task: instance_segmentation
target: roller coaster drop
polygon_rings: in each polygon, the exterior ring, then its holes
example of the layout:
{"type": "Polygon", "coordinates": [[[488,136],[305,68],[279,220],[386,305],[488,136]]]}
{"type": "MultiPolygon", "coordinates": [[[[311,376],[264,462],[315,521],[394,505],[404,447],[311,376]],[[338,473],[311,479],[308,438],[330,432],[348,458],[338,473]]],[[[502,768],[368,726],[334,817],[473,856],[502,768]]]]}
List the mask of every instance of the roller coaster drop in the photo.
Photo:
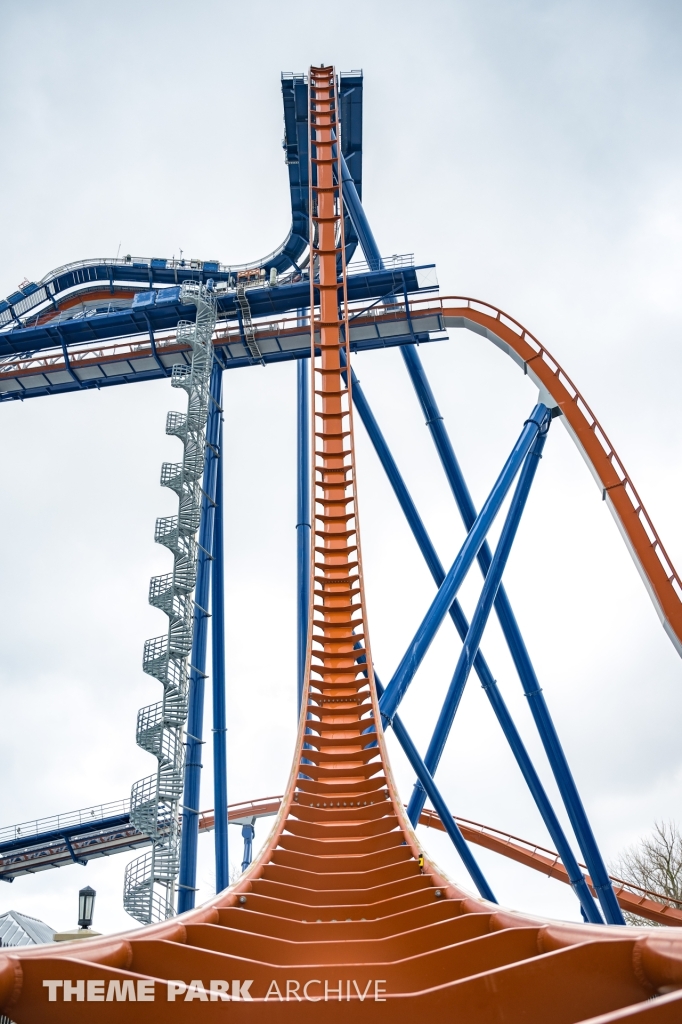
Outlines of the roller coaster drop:
{"type": "Polygon", "coordinates": [[[682,924],[682,912],[649,894],[612,886],[501,580],[552,420],[560,415],[601,488],[669,636],[682,654],[682,585],[612,445],[570,379],[534,337],[500,310],[472,299],[423,297],[423,272],[404,259],[382,260],[361,204],[361,73],[337,76],[331,67],[312,67],[309,76],[283,76],[286,151],[292,192],[293,228],[284,245],[259,265],[240,267],[158,260],[92,261],[63,268],[0,303],[0,397],[5,400],[167,376],[188,394],[187,413],[169,413],[166,430],[183,442],[183,462],[163,465],[161,482],[179,494],[178,516],[157,521],[156,539],[174,552],[174,572],[151,580],[150,602],[168,614],[168,633],[145,644],[144,669],[163,684],[163,700],[139,712],[137,741],[160,762],[157,773],[133,787],[130,804],[85,825],[82,820],[33,837],[0,835],[0,878],[96,854],[97,843],[152,847],[126,871],[125,907],[148,928],[117,936],[0,954],[0,1009],[19,1024],[53,1021],[308,1020],[403,1021],[422,1008],[436,1019],[472,1022],[682,1021],[682,933],[623,927],[622,906],[667,923],[682,924]],[[257,815],[277,812],[264,849],[234,885],[228,887],[222,563],[222,370],[292,358],[298,361],[299,444],[298,471],[299,728],[294,762],[284,797],[233,809],[249,845],[257,815]],[[475,510],[414,344],[437,339],[447,327],[474,330],[511,356],[538,385],[541,393],[480,513],[475,510]],[[364,593],[355,475],[354,408],[367,430],[437,586],[436,596],[385,689],[374,672],[364,593]],[[471,669],[479,678],[558,852],[558,856],[453,817],[433,779],[471,669]],[[399,345],[468,534],[451,568],[443,567],[349,363],[353,351],[399,345]],[[472,839],[571,883],[585,924],[554,923],[501,909],[468,844],[472,839]],[[479,647],[491,609],[495,608],[587,870],[579,864],[479,647]],[[397,711],[437,631],[449,614],[464,644],[428,750],[422,759],[397,711]],[[198,810],[209,601],[212,614],[215,811],[209,822],[198,810]],[[421,820],[448,832],[479,894],[477,898],[438,873],[412,829],[421,820]],[[215,827],[217,896],[194,910],[198,828],[215,827]],[[418,779],[406,810],[391,777],[383,734],[392,727],[418,779]],[[484,575],[483,588],[470,624],[457,599],[458,589],[476,559],[484,575]],[[485,536],[517,480],[497,547],[492,555],[485,536]],[[368,265],[347,267],[359,242],[368,265]],[[176,884],[180,917],[173,917],[176,884]]]}

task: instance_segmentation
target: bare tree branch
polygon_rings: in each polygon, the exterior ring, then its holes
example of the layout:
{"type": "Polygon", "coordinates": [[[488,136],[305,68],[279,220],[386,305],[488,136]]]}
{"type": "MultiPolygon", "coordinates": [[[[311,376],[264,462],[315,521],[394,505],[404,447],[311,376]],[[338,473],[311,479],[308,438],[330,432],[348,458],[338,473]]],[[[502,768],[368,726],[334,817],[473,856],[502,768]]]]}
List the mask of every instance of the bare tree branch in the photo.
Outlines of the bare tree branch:
{"type": "MultiPolygon", "coordinates": [[[[612,869],[612,873],[620,876],[625,882],[659,893],[662,901],[674,905],[671,901],[682,900],[682,834],[677,822],[655,822],[653,833],[624,851],[612,869]]],[[[624,917],[631,924],[652,926],[654,923],[631,913],[625,912],[624,917]]]]}

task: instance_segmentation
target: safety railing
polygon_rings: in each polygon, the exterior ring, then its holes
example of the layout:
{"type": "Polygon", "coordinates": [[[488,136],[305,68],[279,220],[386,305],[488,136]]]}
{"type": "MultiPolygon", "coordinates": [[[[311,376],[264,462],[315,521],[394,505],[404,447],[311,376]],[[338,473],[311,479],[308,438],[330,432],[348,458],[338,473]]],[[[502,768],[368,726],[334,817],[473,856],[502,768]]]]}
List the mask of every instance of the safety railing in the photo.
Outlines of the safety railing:
{"type": "MultiPolygon", "coordinates": [[[[414,298],[410,300],[407,313],[403,302],[388,306],[377,303],[370,309],[364,303],[351,304],[353,322],[403,320],[409,318],[417,330],[419,319],[436,313],[441,315],[445,309],[468,309],[488,316],[505,326],[529,346],[566,390],[600,445],[618,479],[616,486],[621,486],[633,514],[637,517],[662,568],[678,599],[682,602],[682,578],[675,568],[629,474],[626,470],[608,436],[585,399],[569,376],[536,337],[513,317],[489,303],[467,296],[414,298]]],[[[145,335],[144,340],[133,340],[72,349],[69,355],[71,369],[75,371],[82,367],[150,354],[149,340],[145,335]]],[[[0,379],[47,372],[64,367],[63,353],[55,351],[37,356],[20,359],[12,358],[0,363],[0,379]]],[[[274,321],[253,319],[256,338],[305,331],[295,315],[274,321]]],[[[182,351],[174,333],[156,337],[156,351],[182,351]]],[[[182,386],[189,377],[190,367],[173,367],[174,383],[182,386]]],[[[214,335],[214,344],[226,343],[232,335],[221,323],[214,335]]]]}
{"type": "MultiPolygon", "coordinates": [[[[382,257],[383,269],[390,270],[410,267],[414,266],[414,253],[408,253],[406,254],[397,254],[387,257],[382,257]]],[[[373,271],[377,268],[372,266],[365,260],[354,260],[348,264],[348,275],[363,273],[373,271]]]]}
{"type": "MultiPolygon", "coordinates": [[[[460,817],[456,817],[457,823],[462,827],[476,832],[483,836],[489,836],[502,846],[515,847],[523,851],[532,857],[537,854],[556,864],[562,863],[558,853],[539,844],[533,843],[513,834],[460,817]]],[[[637,895],[648,897],[659,903],[667,903],[671,906],[682,908],[682,900],[646,888],[612,874],[608,875],[614,885],[637,895]]],[[[437,814],[427,808],[421,815],[427,820],[420,822],[428,828],[431,821],[439,820],[437,814]]],[[[586,866],[580,862],[580,867],[587,872],[586,866]]]]}
{"type": "Polygon", "coordinates": [[[622,486],[633,512],[637,516],[664,571],[678,598],[682,601],[682,579],[675,569],[632,481],[609,438],[585,399],[568,375],[540,341],[516,320],[498,308],[483,301],[467,297],[446,297],[415,299],[410,302],[410,315],[414,318],[436,310],[441,313],[446,309],[457,308],[468,308],[490,316],[511,330],[532,349],[566,390],[584,418],[589,428],[599,443],[618,478],[618,483],[611,486],[622,486]],[[461,303],[462,306],[453,307],[451,303],[461,303]]]}
{"type": "Polygon", "coordinates": [[[96,821],[128,814],[130,810],[130,801],[126,799],[93,805],[79,810],[45,817],[0,828],[0,844],[17,840],[28,839],[44,833],[48,833],[81,825],[86,826],[96,821]]]}

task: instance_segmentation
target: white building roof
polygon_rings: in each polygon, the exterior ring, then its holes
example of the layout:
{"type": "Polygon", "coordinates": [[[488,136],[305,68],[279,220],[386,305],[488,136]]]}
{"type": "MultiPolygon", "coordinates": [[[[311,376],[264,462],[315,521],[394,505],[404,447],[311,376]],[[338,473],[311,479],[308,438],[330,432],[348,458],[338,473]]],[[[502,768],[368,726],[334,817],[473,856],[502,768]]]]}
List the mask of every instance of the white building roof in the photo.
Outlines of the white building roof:
{"type": "Polygon", "coordinates": [[[55,930],[40,920],[12,910],[0,915],[0,946],[20,946],[49,943],[53,942],[55,930]]]}

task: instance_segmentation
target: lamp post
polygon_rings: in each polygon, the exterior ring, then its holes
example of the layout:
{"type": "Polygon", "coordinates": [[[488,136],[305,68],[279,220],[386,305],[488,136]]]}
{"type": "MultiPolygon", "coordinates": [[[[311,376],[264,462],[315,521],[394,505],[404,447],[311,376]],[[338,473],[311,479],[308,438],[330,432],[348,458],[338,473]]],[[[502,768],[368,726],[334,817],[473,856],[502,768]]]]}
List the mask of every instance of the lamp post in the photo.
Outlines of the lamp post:
{"type": "Polygon", "coordinates": [[[54,942],[59,942],[86,939],[101,934],[92,930],[92,925],[96,892],[92,887],[87,886],[79,890],[78,899],[78,929],[57,933],[53,937],[54,942]]]}
{"type": "Polygon", "coordinates": [[[93,920],[96,891],[88,885],[79,891],[79,915],[78,924],[80,929],[90,930],[93,920]]]}

